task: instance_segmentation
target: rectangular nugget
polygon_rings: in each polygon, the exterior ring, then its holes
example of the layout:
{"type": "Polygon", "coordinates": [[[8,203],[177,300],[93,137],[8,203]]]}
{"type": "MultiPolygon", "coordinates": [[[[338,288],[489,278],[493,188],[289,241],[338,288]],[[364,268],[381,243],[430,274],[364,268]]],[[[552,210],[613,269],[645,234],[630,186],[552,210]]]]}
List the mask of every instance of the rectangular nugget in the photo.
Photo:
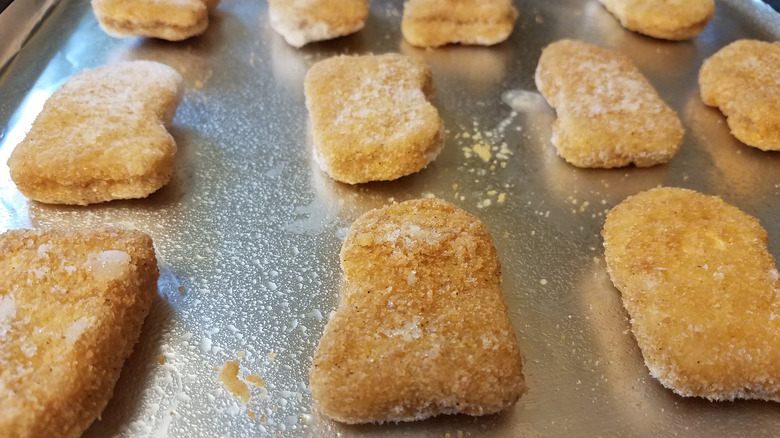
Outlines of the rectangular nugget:
{"type": "Polygon", "coordinates": [[[620,53],[572,40],[562,40],[550,45],[543,50],[535,75],[536,84],[540,92],[556,111],[558,118],[553,125],[552,142],[560,156],[577,167],[596,168],[613,168],[634,164],[640,168],[668,162],[681,146],[684,133],[681,123],[675,112],[662,101],[652,86],[629,59],[620,53]]]}

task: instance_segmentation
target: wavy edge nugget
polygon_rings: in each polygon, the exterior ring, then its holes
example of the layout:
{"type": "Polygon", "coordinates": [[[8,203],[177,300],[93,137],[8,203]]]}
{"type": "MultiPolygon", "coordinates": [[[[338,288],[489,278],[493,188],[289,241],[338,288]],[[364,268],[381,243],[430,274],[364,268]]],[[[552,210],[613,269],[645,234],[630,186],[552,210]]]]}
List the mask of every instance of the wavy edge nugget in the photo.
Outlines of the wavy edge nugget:
{"type": "Polygon", "coordinates": [[[310,385],[317,409],[329,417],[345,423],[414,421],[442,414],[488,415],[511,407],[525,391],[520,351],[500,290],[500,266],[492,238],[485,227],[477,218],[441,199],[411,200],[370,211],[359,218],[350,228],[340,253],[344,282],[338,307],[326,327],[315,352],[310,375],[310,385]]]}
{"type": "Polygon", "coordinates": [[[181,96],[182,75],[166,65],[150,61],[130,61],[83,71],[72,77],[47,100],[23,141],[16,146],[8,161],[12,180],[25,196],[43,203],[84,205],[119,199],[144,198],[169,182],[173,171],[176,143],[166,128],[171,123],[181,96]]]}
{"type": "Polygon", "coordinates": [[[698,79],[702,101],[707,105],[719,108],[726,117],[728,126],[735,137],[745,144],[766,151],[780,151],[780,42],[765,42],[754,40],[738,40],[721,49],[705,61],[700,70],[698,79]]]}
{"type": "Polygon", "coordinates": [[[767,234],[757,219],[718,198],[679,188],[657,188],[629,197],[609,212],[602,232],[608,271],[615,286],[621,291],[623,303],[631,318],[631,327],[651,375],[679,395],[701,397],[715,401],[732,400],[737,398],[780,401],[780,281],[774,259],[767,249],[767,234]]]}
{"type": "Polygon", "coordinates": [[[414,58],[392,53],[383,55],[339,56],[315,63],[306,74],[304,90],[312,131],[314,157],[320,168],[335,180],[350,184],[393,180],[422,170],[437,157],[444,145],[444,127],[437,110],[430,102],[435,90],[431,71],[427,64],[414,58]]]}
{"type": "Polygon", "coordinates": [[[620,53],[574,40],[560,40],[543,49],[535,74],[536,86],[558,115],[552,127],[553,133],[551,141],[559,155],[574,166],[589,168],[614,168],[633,164],[639,167],[646,167],[668,162],[681,147],[684,135],[682,124],[676,113],[662,101],[653,87],[629,58],[620,53]]]}
{"type": "Polygon", "coordinates": [[[5,438],[73,437],[81,435],[100,414],[111,397],[125,360],[131,354],[157,291],[158,270],[151,238],[142,232],[113,229],[71,231],[53,230],[42,231],[22,230],[9,231],[0,235],[0,313],[0,430],[5,438]]]}
{"type": "Polygon", "coordinates": [[[510,0],[409,0],[404,6],[401,28],[405,40],[415,47],[436,47],[456,43],[468,45],[494,45],[506,40],[512,32],[519,13],[510,0]]]}
{"type": "Polygon", "coordinates": [[[207,28],[209,24],[209,10],[215,8],[220,0],[90,0],[93,10],[101,28],[109,35],[116,38],[121,38],[137,36],[157,38],[172,41],[180,41],[202,34],[207,28]]]}
{"type": "Polygon", "coordinates": [[[620,23],[626,29],[659,39],[674,40],[684,40],[692,38],[703,31],[714,14],[715,10],[715,0],[600,0],[600,2],[620,23]]]}

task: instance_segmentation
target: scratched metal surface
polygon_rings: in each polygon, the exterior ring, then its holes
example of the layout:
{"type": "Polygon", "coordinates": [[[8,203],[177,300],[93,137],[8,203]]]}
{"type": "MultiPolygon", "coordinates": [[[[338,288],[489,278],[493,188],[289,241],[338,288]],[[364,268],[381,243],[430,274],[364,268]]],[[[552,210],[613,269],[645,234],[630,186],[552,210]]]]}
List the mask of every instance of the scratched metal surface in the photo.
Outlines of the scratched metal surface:
{"type": "Polygon", "coordinates": [[[718,195],[760,219],[770,236],[770,252],[780,257],[780,154],[757,151],[732,139],[720,113],[700,103],[696,78],[702,60],[737,38],[779,39],[780,17],[758,1],[719,1],[716,15],[704,33],[689,42],[661,42],[626,31],[594,0],[515,0],[521,15],[510,40],[493,48],[453,47],[427,51],[405,45],[400,33],[401,0],[374,1],[366,28],[356,35],[294,50],[269,28],[265,1],[224,0],[205,35],[179,43],[107,37],[99,28],[86,0],[62,0],[13,62],[0,75],[0,230],[106,224],[142,229],[153,236],[161,265],[160,298],[146,321],[139,345],[126,364],[110,405],[85,436],[181,437],[202,436],[597,436],[774,436],[780,428],[780,405],[761,402],[714,403],[677,397],[648,376],[617,294],[606,275],[600,236],[605,211],[633,193],[660,185],[678,186],[718,195]],[[350,222],[372,207],[421,196],[440,196],[479,216],[494,236],[503,268],[503,293],[525,357],[529,393],[509,412],[483,418],[449,416],[410,424],[345,427],[316,415],[306,381],[312,353],[330,312],[336,306],[339,283],[338,251],[350,222]],[[126,59],[149,59],[166,63],[183,73],[187,89],[171,130],[179,146],[173,181],[150,198],[84,207],[50,206],[28,201],[11,183],[5,162],[52,91],[77,71],[126,59]],[[427,170],[394,182],[349,187],[332,182],[311,163],[302,82],[308,66],[335,53],[399,52],[423,58],[432,66],[438,91],[435,102],[449,131],[442,155],[427,170]],[[554,113],[535,93],[533,74],[542,46],[564,37],[580,39],[627,53],[681,117],[687,131],[682,149],[669,164],[646,169],[579,170],[558,159],[549,140],[554,113]],[[260,375],[268,384],[245,405],[223,388],[214,369],[229,360],[238,360],[243,374],[260,375]]]}

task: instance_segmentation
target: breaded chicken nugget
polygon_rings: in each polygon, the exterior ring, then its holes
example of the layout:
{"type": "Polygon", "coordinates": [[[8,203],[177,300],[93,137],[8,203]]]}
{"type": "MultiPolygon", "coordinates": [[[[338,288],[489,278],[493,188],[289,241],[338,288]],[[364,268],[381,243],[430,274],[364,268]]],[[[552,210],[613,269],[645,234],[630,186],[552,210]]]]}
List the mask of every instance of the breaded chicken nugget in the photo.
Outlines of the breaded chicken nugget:
{"type": "Polygon", "coordinates": [[[352,224],[341,251],[341,261],[345,282],[338,308],[326,327],[315,353],[310,375],[312,394],[321,413],[342,422],[355,423],[417,420],[440,414],[488,415],[511,407],[525,390],[519,347],[499,288],[500,266],[491,237],[478,219],[446,202],[434,199],[409,201],[370,211],[352,224]]]}
{"type": "Polygon", "coordinates": [[[404,7],[402,23],[402,34],[410,44],[420,47],[436,47],[452,43],[483,45],[494,45],[506,40],[512,32],[519,13],[510,0],[409,0],[404,7]]]}
{"type": "Polygon", "coordinates": [[[306,105],[309,109],[314,147],[313,153],[320,167],[335,180],[351,184],[373,181],[393,180],[421,170],[434,160],[443,146],[444,130],[438,112],[428,100],[435,93],[430,68],[421,61],[397,54],[334,57],[313,65],[305,78],[306,105]]]}
{"type": "Polygon", "coordinates": [[[780,150],[780,42],[771,43],[752,40],[739,40],[723,48],[705,61],[699,73],[699,83],[702,99],[706,105],[718,107],[727,118],[727,122],[733,135],[745,144],[764,150],[780,150]]]}
{"type": "Polygon", "coordinates": [[[327,40],[351,34],[363,28],[368,17],[369,7],[367,0],[269,0],[269,15],[271,27],[282,36],[289,45],[296,47],[301,47],[311,42],[327,40]]]}
{"type": "Polygon", "coordinates": [[[171,122],[180,98],[181,76],[173,69],[163,64],[147,61],[133,61],[83,71],[71,78],[49,98],[25,138],[13,151],[8,162],[12,179],[23,194],[35,200],[46,203],[83,205],[116,199],[143,198],[165,185],[171,178],[176,144],[164,127],[171,122]]]}
{"type": "Polygon", "coordinates": [[[0,433],[4,438],[79,437],[99,415],[111,397],[125,360],[131,353],[157,290],[158,271],[151,239],[142,232],[101,229],[86,231],[10,231],[0,235],[0,369],[0,433]]]}
{"type": "Polygon", "coordinates": [[[600,0],[603,6],[618,19],[623,27],[642,34],[661,39],[674,40],[684,40],[695,36],[702,32],[714,14],[715,6],[714,0],[600,0]]]}
{"type": "Polygon", "coordinates": [[[140,36],[158,38],[171,41],[180,41],[203,33],[209,25],[209,9],[216,7],[220,0],[92,0],[91,4],[101,27],[107,34],[118,38],[134,36],[140,36]]]}
{"type": "Polygon", "coordinates": [[[548,46],[543,50],[535,75],[536,84],[540,92],[556,111],[558,118],[553,124],[552,141],[561,157],[577,167],[596,168],[613,168],[634,164],[640,168],[668,162],[681,146],[684,133],[681,123],[675,112],[662,101],[652,86],[629,59],[622,54],[573,40],[562,40],[548,46]]]}
{"type": "Polygon", "coordinates": [[[697,396],[712,400],[755,399],[780,401],[780,283],[774,259],[767,249],[767,234],[756,219],[717,198],[678,188],[657,188],[628,198],[608,213],[603,232],[607,268],[614,284],[622,293],[623,303],[631,317],[631,326],[650,373],[666,387],[683,396],[697,396]]]}

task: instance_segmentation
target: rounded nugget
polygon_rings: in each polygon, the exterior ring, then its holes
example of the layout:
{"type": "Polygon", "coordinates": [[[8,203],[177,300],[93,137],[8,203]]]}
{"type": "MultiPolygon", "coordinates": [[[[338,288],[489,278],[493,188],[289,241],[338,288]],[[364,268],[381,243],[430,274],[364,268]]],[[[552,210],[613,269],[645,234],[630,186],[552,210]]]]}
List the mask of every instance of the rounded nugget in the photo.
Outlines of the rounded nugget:
{"type": "Polygon", "coordinates": [[[428,199],[403,202],[367,212],[351,226],[341,251],[341,263],[345,281],[338,308],[326,327],[315,353],[310,375],[312,394],[321,413],[342,422],[355,423],[417,420],[440,414],[488,415],[511,407],[525,390],[519,347],[500,290],[500,267],[491,236],[479,219],[444,201],[428,199]]]}
{"type": "Polygon", "coordinates": [[[176,143],[164,127],[171,122],[180,98],[181,76],[169,66],[149,61],[131,61],[84,71],[71,78],[48,99],[24,140],[13,151],[8,161],[11,177],[24,196],[46,203],[83,205],[118,199],[143,198],[167,184],[172,174],[176,143]]]}
{"type": "Polygon", "coordinates": [[[607,268],[614,284],[621,291],[624,305],[631,317],[631,327],[652,376],[679,395],[703,397],[712,400],[755,399],[780,401],[780,283],[774,259],[767,249],[767,234],[756,219],[717,198],[678,188],[657,188],[628,198],[609,212],[603,232],[607,268]]]}
{"type": "Polygon", "coordinates": [[[314,156],[321,169],[338,181],[353,184],[377,181],[393,180],[421,170],[434,160],[443,147],[444,129],[437,110],[428,100],[435,93],[430,68],[422,62],[399,54],[358,56],[338,56],[316,63],[308,72],[304,84],[306,100],[311,122],[314,156]]]}
{"type": "Polygon", "coordinates": [[[368,17],[369,7],[367,0],[269,0],[269,15],[271,27],[282,36],[289,45],[299,48],[311,42],[327,40],[355,33],[363,28],[368,17]]]}
{"type": "Polygon", "coordinates": [[[158,271],[151,239],[142,232],[105,229],[85,231],[10,231],[0,235],[0,371],[0,432],[4,438],[79,437],[100,414],[111,397],[125,360],[131,353],[157,290],[158,271]]]}
{"type": "Polygon", "coordinates": [[[545,47],[536,70],[535,79],[538,89],[556,111],[558,118],[553,124],[553,135],[551,140],[559,155],[574,166],[590,168],[610,168],[626,166],[633,163],[640,168],[668,162],[681,146],[684,133],[681,123],[675,112],[661,100],[653,87],[629,59],[620,53],[572,40],[562,40],[545,47]]]}
{"type": "Polygon", "coordinates": [[[510,0],[410,0],[404,6],[401,29],[404,37],[410,44],[420,47],[436,47],[453,43],[481,45],[494,45],[506,40],[512,32],[519,13],[510,0]]]}
{"type": "Polygon", "coordinates": [[[704,30],[715,11],[715,5],[714,0],[600,0],[603,6],[618,19],[623,27],[642,34],[661,39],[674,40],[684,40],[696,36],[704,30]]]}
{"type": "Polygon", "coordinates": [[[209,25],[209,9],[217,6],[220,0],[91,0],[92,7],[101,28],[108,34],[117,38],[136,36],[150,37],[173,41],[180,41],[203,33],[209,25]]]}
{"type": "Polygon", "coordinates": [[[699,73],[699,84],[703,102],[708,105],[718,107],[727,118],[727,122],[733,135],[745,144],[764,150],[780,151],[780,43],[776,42],[772,43],[753,40],[739,40],[724,47],[704,62],[699,73]]]}

